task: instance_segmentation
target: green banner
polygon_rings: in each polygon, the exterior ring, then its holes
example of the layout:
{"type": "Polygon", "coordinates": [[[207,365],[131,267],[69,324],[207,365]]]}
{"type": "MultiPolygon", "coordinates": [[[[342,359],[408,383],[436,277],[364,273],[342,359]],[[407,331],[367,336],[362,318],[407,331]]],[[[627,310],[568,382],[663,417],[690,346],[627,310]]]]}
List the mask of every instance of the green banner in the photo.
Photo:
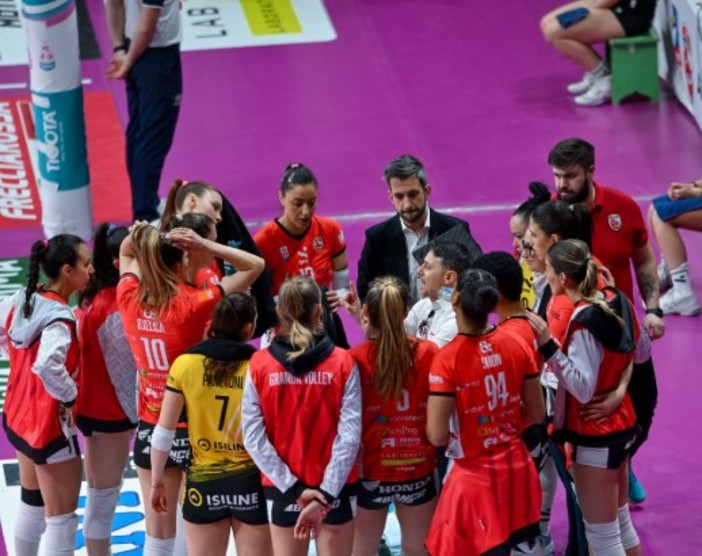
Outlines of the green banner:
{"type": "MultiPolygon", "coordinates": [[[[0,299],[8,297],[13,294],[25,284],[28,266],[28,259],[0,259],[0,299]]],[[[3,408],[9,373],[9,365],[8,361],[4,356],[0,354],[0,412],[3,408]]],[[[3,328],[6,323],[2,323],[3,328]]]]}

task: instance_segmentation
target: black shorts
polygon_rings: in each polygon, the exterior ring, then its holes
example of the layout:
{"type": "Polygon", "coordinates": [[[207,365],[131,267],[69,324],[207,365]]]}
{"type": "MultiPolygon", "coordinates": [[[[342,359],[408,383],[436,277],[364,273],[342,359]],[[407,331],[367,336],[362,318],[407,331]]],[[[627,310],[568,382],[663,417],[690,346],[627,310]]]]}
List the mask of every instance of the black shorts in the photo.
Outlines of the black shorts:
{"type": "MultiPolygon", "coordinates": [[[[137,427],[133,450],[133,459],[135,466],[144,469],[151,470],[150,452],[151,438],[155,425],[150,424],[140,420],[137,427]]],[[[166,467],[178,467],[186,471],[190,458],[190,446],[187,429],[183,428],[177,428],[172,448],[166,463],[166,467]]]]}
{"type": "Polygon", "coordinates": [[[626,36],[633,36],[647,33],[651,27],[655,12],[655,0],[622,0],[618,4],[611,8],[613,13],[624,29],[626,36]]]}
{"type": "Polygon", "coordinates": [[[631,448],[635,441],[635,437],[631,437],[630,439],[607,446],[595,447],[573,444],[572,461],[577,464],[604,469],[619,469],[631,452],[631,448]]]}
{"type": "Polygon", "coordinates": [[[182,509],[184,520],[196,524],[209,524],[225,519],[233,518],[248,525],[267,525],[268,521],[266,502],[261,483],[261,475],[258,469],[254,468],[226,477],[202,481],[194,481],[188,476],[185,487],[185,496],[182,509]]]}
{"type": "MultiPolygon", "coordinates": [[[[295,503],[289,504],[282,499],[282,494],[276,487],[264,487],[264,491],[267,501],[268,518],[270,523],[282,527],[293,527],[296,523],[299,515],[302,508],[295,503]]],[[[331,525],[341,525],[350,521],[355,517],[356,511],[356,498],[357,485],[345,485],[337,498],[331,505],[331,509],[323,523],[331,525]]]]}
{"type": "Polygon", "coordinates": [[[376,510],[384,508],[393,503],[409,506],[417,506],[425,504],[435,498],[438,492],[438,473],[436,472],[431,475],[423,478],[404,482],[386,482],[361,480],[358,496],[358,505],[362,508],[370,510],[376,510]]]}
{"type": "Polygon", "coordinates": [[[30,459],[37,465],[60,463],[75,458],[80,458],[80,447],[74,430],[69,439],[64,436],[60,436],[45,446],[40,448],[32,447],[27,441],[10,429],[3,413],[3,425],[9,441],[12,446],[18,451],[30,459]]]}
{"type": "Polygon", "coordinates": [[[549,453],[548,442],[549,438],[545,424],[539,423],[528,427],[522,431],[521,437],[527,449],[539,472],[541,471],[547,460],[547,456],[549,453]]]}
{"type": "Polygon", "coordinates": [[[135,429],[138,423],[134,423],[127,419],[116,421],[101,420],[78,415],[76,419],[76,425],[83,435],[85,437],[96,435],[122,432],[135,429]]]}

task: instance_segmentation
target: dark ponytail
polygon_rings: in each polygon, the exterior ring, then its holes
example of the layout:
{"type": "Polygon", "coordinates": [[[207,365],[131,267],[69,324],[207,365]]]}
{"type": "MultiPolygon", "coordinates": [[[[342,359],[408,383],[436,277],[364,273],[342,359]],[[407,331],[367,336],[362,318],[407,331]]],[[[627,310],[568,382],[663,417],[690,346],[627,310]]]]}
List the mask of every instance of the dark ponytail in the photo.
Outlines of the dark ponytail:
{"type": "Polygon", "coordinates": [[[60,234],[48,240],[37,241],[32,244],[29,262],[28,276],[22,313],[25,318],[29,318],[33,310],[32,298],[37,289],[41,270],[49,280],[58,280],[62,267],[66,264],[74,268],[78,260],[78,248],[84,243],[82,239],[74,235],[68,234],[60,234]]]}
{"type": "Polygon", "coordinates": [[[459,295],[460,309],[465,318],[478,325],[486,325],[488,314],[493,311],[497,305],[499,298],[499,292],[496,279],[493,275],[486,271],[478,269],[469,269],[460,274],[456,289],[459,295]]]}
{"type": "Polygon", "coordinates": [[[113,225],[108,223],[101,223],[95,232],[92,262],[94,268],[94,272],[88,285],[79,297],[79,305],[91,302],[99,291],[108,287],[116,286],[119,281],[119,270],[114,264],[114,260],[119,258],[120,245],[130,232],[126,227],[113,225]]]}

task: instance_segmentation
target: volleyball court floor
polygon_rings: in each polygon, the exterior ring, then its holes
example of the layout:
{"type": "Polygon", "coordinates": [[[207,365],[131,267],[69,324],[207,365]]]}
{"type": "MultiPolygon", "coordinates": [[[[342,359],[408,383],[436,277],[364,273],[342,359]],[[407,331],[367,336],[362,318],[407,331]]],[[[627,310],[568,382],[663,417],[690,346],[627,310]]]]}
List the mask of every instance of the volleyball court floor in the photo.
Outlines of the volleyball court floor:
{"type": "MultiPolygon", "coordinates": [[[[183,0],[187,42],[194,48],[183,52],[185,90],[176,138],[164,171],[161,190],[164,196],[171,178],[200,179],[220,187],[254,229],[278,214],[278,180],[288,162],[303,162],[314,170],[320,183],[318,213],[339,218],[345,230],[353,278],[365,228],[391,214],[381,176],[386,163],[399,154],[412,153],[425,163],[433,190],[429,204],[469,219],[474,234],[485,250],[510,250],[507,220],[514,206],[527,198],[527,184],[534,179],[551,183],[545,155],[557,141],[572,136],[584,137],[597,147],[596,180],[631,193],[646,211],[651,197],[663,193],[670,181],[702,178],[702,133],[666,87],[658,104],[641,101],[597,108],[576,108],[563,87],[580,74],[543,43],[538,30],[539,16],[559,4],[551,0],[489,3],[407,0],[347,0],[322,4],[320,0],[271,0],[267,2],[183,0]],[[255,40],[246,41],[238,22],[242,11],[264,4],[280,17],[272,22],[247,13],[255,40]]],[[[698,518],[702,510],[702,491],[696,478],[702,450],[697,420],[702,381],[695,362],[701,328],[700,318],[666,317],[667,335],[653,346],[660,396],[651,437],[635,460],[635,470],[649,493],[645,503],[631,512],[647,555],[696,554],[702,541],[698,518]]],[[[105,81],[103,75],[111,50],[101,1],[88,0],[88,13],[102,58],[83,61],[95,220],[129,221],[129,190],[122,162],[126,111],[123,83],[105,81]]],[[[31,241],[42,237],[36,214],[22,223],[0,218],[0,294],[6,294],[18,281],[31,241]]],[[[136,489],[121,499],[113,538],[115,554],[139,554],[140,517],[136,489]]],[[[18,119],[28,96],[26,66],[0,66],[0,106],[14,105],[18,119]]],[[[692,276],[700,295],[702,238],[686,233],[692,276]]],[[[559,552],[563,549],[567,524],[560,494],[551,526],[559,552]]],[[[15,492],[16,467],[5,462],[0,473],[4,493],[15,492]]],[[[12,460],[13,452],[3,436],[0,440],[0,459],[12,460]]],[[[8,509],[1,514],[4,536],[8,531],[8,509]]],[[[360,334],[349,324],[350,337],[357,340],[360,334]]],[[[14,498],[3,495],[3,508],[14,498]]]]}

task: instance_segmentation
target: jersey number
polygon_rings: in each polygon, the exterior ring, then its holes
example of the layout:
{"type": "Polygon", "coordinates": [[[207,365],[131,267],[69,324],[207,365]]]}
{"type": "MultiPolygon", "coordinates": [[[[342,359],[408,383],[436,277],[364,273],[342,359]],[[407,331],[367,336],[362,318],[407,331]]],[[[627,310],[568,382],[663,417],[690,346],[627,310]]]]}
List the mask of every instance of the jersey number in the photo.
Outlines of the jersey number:
{"type": "Polygon", "coordinates": [[[215,399],[222,402],[222,406],[219,419],[218,430],[221,431],[223,430],[229,401],[229,396],[215,396],[215,399]]]}
{"type": "Polygon", "coordinates": [[[141,337],[149,368],[164,371],[169,370],[169,363],[164,340],[156,338],[152,339],[141,337]]]}
{"type": "Polygon", "coordinates": [[[505,372],[501,371],[497,374],[497,378],[493,375],[486,375],[484,381],[487,395],[489,399],[488,404],[488,409],[492,411],[497,408],[499,402],[501,402],[501,406],[505,406],[508,400],[509,396],[506,385],[505,372]]]}

